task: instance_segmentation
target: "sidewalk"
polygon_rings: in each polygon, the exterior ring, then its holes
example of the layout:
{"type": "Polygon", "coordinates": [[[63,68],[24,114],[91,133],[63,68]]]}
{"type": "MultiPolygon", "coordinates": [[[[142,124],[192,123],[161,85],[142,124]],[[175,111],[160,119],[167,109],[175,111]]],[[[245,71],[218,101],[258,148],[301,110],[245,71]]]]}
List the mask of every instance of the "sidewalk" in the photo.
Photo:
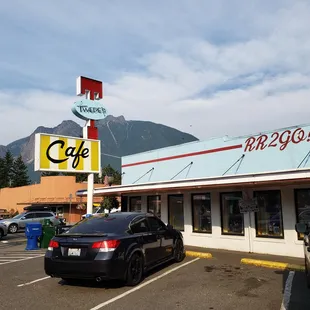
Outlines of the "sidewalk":
{"type": "Polygon", "coordinates": [[[236,264],[240,264],[242,258],[250,259],[267,261],[285,263],[295,265],[299,265],[304,266],[304,258],[298,258],[283,256],[270,255],[266,254],[249,253],[236,251],[232,251],[215,249],[206,248],[190,246],[185,246],[186,251],[200,252],[203,253],[212,253],[212,260],[217,260],[222,261],[225,263],[236,264]]]}

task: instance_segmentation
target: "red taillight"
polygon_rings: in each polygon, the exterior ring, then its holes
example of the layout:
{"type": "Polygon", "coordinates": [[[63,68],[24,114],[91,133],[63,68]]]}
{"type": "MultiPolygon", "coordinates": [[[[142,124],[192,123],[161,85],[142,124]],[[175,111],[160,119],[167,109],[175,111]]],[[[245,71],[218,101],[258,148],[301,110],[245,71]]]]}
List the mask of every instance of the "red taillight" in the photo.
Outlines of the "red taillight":
{"type": "Polygon", "coordinates": [[[49,246],[48,247],[53,249],[54,248],[58,248],[59,247],[59,243],[56,241],[52,240],[49,242],[49,246]]]}
{"type": "Polygon", "coordinates": [[[120,240],[104,240],[106,241],[101,241],[93,243],[92,248],[95,249],[99,249],[100,252],[106,252],[113,251],[119,246],[120,242],[120,240]]]}

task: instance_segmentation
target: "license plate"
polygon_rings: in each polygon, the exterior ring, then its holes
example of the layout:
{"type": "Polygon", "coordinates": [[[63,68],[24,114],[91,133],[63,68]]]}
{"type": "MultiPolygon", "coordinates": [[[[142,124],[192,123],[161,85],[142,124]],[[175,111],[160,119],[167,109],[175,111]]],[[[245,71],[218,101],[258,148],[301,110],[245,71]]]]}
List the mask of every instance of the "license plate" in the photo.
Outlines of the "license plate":
{"type": "Polygon", "coordinates": [[[68,256],[80,256],[81,252],[81,249],[75,248],[69,248],[68,251],[68,256]]]}

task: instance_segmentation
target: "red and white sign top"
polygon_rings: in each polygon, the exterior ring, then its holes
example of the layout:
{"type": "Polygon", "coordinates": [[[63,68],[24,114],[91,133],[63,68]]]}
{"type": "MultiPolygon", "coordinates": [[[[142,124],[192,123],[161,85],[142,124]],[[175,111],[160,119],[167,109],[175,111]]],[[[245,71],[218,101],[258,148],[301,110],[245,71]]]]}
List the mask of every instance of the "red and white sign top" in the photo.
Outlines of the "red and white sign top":
{"type": "Polygon", "coordinates": [[[103,98],[103,90],[102,81],[97,80],[89,78],[83,76],[79,76],[76,81],[76,95],[80,96],[85,95],[87,95],[87,99],[94,100],[99,100],[103,98]]]}

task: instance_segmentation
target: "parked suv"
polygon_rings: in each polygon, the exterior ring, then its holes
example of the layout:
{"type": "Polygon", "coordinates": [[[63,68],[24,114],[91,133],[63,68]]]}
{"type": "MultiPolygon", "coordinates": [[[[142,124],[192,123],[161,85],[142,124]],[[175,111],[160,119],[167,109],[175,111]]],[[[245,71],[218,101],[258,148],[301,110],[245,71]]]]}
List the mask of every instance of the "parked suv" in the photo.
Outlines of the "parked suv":
{"type": "Polygon", "coordinates": [[[7,235],[8,231],[8,229],[6,225],[1,221],[0,224],[0,240],[5,236],[7,235]]]}
{"type": "Polygon", "coordinates": [[[56,216],[52,211],[29,211],[16,215],[15,217],[1,221],[1,223],[5,224],[8,228],[8,232],[12,234],[16,233],[17,232],[22,229],[25,229],[25,227],[27,223],[36,222],[42,222],[46,219],[49,219],[53,224],[54,225],[58,225],[60,222],[56,216]]]}

